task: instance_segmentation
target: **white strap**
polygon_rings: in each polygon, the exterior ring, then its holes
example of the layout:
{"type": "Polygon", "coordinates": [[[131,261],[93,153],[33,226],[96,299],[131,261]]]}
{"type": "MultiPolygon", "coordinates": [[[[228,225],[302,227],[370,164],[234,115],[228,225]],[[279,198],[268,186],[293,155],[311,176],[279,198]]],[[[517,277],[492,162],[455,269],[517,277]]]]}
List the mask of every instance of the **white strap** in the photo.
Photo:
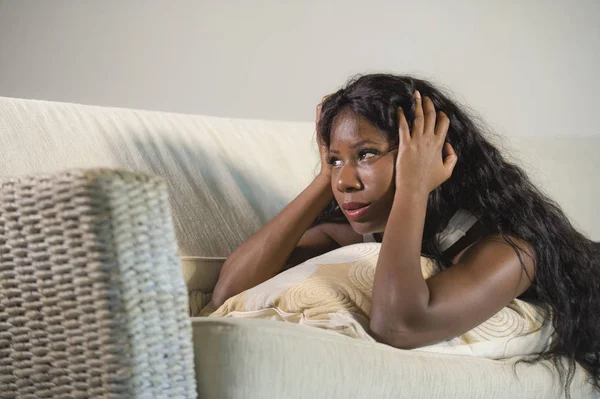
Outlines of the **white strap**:
{"type": "Polygon", "coordinates": [[[436,236],[439,246],[442,251],[445,251],[465,236],[469,229],[477,222],[477,218],[467,210],[459,209],[452,217],[444,230],[436,236]]]}

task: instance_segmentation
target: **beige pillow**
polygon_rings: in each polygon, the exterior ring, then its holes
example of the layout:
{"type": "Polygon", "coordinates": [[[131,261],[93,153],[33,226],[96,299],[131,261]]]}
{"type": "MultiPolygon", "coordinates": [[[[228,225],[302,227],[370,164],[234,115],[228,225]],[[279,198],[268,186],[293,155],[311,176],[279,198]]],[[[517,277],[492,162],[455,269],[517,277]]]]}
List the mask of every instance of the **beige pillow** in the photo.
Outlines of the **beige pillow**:
{"type": "MultiPolygon", "coordinates": [[[[368,332],[373,280],[381,243],[362,243],[340,248],[315,258],[311,259],[227,300],[222,306],[215,310],[208,307],[202,310],[201,314],[216,317],[237,317],[269,319],[312,326],[335,331],[351,337],[374,341],[368,332]]],[[[497,359],[534,353],[546,349],[552,332],[551,323],[544,323],[543,311],[534,305],[515,299],[510,304],[484,323],[460,336],[437,344],[421,348],[416,350],[479,356],[497,359]]],[[[422,258],[421,266],[425,279],[433,274],[433,265],[428,259],[422,258]]]]}
{"type": "MultiPolygon", "coordinates": [[[[245,291],[229,299],[210,316],[250,317],[280,320],[334,330],[350,336],[370,339],[366,333],[371,302],[372,281],[379,250],[379,243],[367,243],[344,247],[314,258],[283,272],[269,280],[251,289],[245,291]]],[[[214,309],[205,308],[200,315],[206,315],[214,309]]]]}

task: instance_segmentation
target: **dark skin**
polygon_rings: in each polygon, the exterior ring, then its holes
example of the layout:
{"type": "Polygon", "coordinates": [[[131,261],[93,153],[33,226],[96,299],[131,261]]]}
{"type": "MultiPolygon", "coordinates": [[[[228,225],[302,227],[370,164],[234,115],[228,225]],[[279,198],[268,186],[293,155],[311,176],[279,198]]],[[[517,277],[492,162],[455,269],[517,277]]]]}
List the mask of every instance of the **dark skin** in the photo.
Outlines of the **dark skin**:
{"type": "Polygon", "coordinates": [[[393,149],[386,138],[370,122],[348,112],[338,115],[332,128],[330,148],[321,147],[321,171],[311,184],[277,216],[262,229],[237,248],[225,263],[213,295],[213,306],[219,306],[228,298],[271,278],[285,268],[336,248],[361,242],[363,234],[374,233],[382,242],[374,280],[369,332],[380,342],[403,349],[418,347],[442,341],[460,335],[487,320],[527,290],[534,275],[534,261],[530,247],[516,237],[510,237],[522,250],[523,267],[515,250],[501,236],[485,233],[484,229],[475,230],[449,249],[453,256],[451,267],[427,279],[423,278],[420,265],[421,245],[427,202],[430,192],[450,178],[458,159],[450,144],[445,141],[450,121],[444,113],[435,111],[432,101],[415,92],[415,118],[411,132],[402,110],[398,110],[400,145],[393,149]],[[349,224],[326,223],[310,228],[311,223],[333,196],[339,205],[353,201],[368,204],[369,208],[359,219],[349,220],[349,224]]]}

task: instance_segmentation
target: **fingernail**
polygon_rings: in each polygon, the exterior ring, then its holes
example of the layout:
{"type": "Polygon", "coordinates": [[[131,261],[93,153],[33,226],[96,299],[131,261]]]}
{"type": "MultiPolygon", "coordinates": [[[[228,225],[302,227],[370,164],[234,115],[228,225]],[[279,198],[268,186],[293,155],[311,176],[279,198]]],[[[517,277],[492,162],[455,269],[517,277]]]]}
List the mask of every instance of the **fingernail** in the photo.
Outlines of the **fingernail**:
{"type": "Polygon", "coordinates": [[[421,95],[419,91],[417,89],[414,94],[416,99],[420,99],[419,100],[421,99],[421,95]]]}

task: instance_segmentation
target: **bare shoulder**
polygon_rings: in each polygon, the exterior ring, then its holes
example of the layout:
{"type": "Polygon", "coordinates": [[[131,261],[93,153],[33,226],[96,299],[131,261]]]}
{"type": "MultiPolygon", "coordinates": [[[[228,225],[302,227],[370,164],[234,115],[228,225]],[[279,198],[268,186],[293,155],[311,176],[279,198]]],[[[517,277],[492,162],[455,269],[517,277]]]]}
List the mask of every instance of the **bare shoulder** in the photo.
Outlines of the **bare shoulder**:
{"type": "Polygon", "coordinates": [[[454,262],[472,270],[475,273],[491,273],[501,275],[508,281],[516,281],[519,287],[518,291],[522,293],[529,287],[534,278],[536,265],[535,257],[535,253],[532,246],[526,242],[514,236],[503,236],[499,234],[493,234],[483,237],[466,249],[456,257],[454,262]]]}

